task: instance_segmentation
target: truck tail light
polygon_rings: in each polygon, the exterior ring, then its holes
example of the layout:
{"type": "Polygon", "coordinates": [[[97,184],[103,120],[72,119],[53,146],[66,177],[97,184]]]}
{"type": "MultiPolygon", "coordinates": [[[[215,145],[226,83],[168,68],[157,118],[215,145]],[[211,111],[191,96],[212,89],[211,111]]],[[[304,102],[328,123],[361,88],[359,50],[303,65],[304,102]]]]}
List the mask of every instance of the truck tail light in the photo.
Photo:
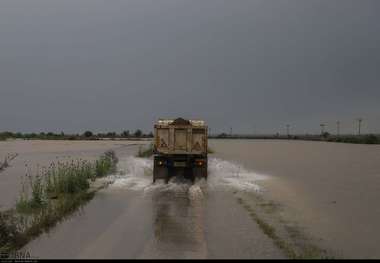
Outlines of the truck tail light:
{"type": "Polygon", "coordinates": [[[199,166],[203,166],[204,162],[202,160],[198,160],[197,162],[196,160],[196,165],[199,166]]]}
{"type": "Polygon", "coordinates": [[[158,163],[159,166],[161,166],[165,163],[163,161],[159,160],[158,163]]]}

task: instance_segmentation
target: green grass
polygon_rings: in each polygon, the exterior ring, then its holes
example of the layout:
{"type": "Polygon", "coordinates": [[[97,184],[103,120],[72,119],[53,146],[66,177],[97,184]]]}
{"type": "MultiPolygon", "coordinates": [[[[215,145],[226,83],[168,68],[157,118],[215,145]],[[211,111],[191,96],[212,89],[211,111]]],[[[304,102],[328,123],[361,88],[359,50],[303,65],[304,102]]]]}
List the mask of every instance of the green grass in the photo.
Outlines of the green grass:
{"type": "Polygon", "coordinates": [[[108,151],[97,160],[95,162],[91,162],[79,159],[66,162],[61,162],[53,163],[46,169],[34,176],[27,174],[25,180],[22,184],[22,191],[16,205],[18,212],[28,212],[46,207],[46,206],[50,199],[56,199],[67,194],[74,194],[88,189],[90,185],[90,181],[93,181],[97,178],[103,177],[110,173],[115,172],[117,159],[114,152],[108,151]]]}
{"type": "Polygon", "coordinates": [[[116,164],[118,160],[114,152],[112,151],[107,151],[100,159],[96,161],[95,170],[96,168],[96,177],[102,177],[106,175],[111,172],[115,172],[116,170],[116,164]]]}
{"type": "Polygon", "coordinates": [[[32,176],[27,174],[22,184],[22,190],[16,205],[15,209],[10,210],[0,213],[0,252],[7,253],[19,249],[40,234],[48,230],[66,217],[91,200],[95,192],[89,190],[90,186],[90,182],[114,172],[116,168],[117,159],[113,151],[107,152],[94,162],[90,162],[79,159],[75,161],[53,163],[46,169],[38,171],[36,175],[32,176]]]}

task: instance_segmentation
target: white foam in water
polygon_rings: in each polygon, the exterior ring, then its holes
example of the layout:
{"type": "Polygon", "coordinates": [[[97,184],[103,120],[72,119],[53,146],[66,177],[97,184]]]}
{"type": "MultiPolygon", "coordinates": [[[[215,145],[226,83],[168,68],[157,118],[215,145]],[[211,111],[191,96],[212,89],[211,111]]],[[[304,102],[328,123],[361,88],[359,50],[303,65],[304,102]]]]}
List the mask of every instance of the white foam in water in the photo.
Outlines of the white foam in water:
{"type": "Polygon", "coordinates": [[[119,168],[121,171],[121,175],[113,175],[112,178],[114,182],[111,186],[117,188],[122,188],[132,190],[143,190],[152,184],[153,160],[144,158],[139,158],[132,156],[127,157],[127,158],[119,160],[119,168]]]}
{"type": "MultiPolygon", "coordinates": [[[[203,180],[197,181],[194,185],[189,188],[189,192],[190,196],[202,196],[202,188],[205,186],[212,189],[223,189],[228,188],[240,191],[260,191],[260,187],[257,185],[257,181],[263,180],[268,177],[247,170],[240,165],[231,162],[216,158],[210,158],[208,161],[208,167],[209,173],[207,183],[203,180]]],[[[111,178],[114,182],[111,187],[139,191],[150,192],[159,189],[162,191],[168,190],[169,191],[183,190],[183,186],[187,189],[188,185],[177,182],[175,177],[167,184],[158,180],[155,184],[152,183],[153,161],[152,159],[140,158],[130,156],[119,161],[119,168],[121,171],[121,175],[113,175],[111,178]]]]}
{"type": "Polygon", "coordinates": [[[209,185],[213,188],[217,188],[224,187],[231,188],[242,191],[259,191],[260,188],[256,181],[258,181],[267,179],[267,176],[261,175],[247,170],[240,165],[227,161],[216,158],[212,158],[208,160],[209,174],[209,185]]]}
{"type": "Polygon", "coordinates": [[[201,187],[199,185],[195,184],[196,185],[192,185],[189,189],[189,196],[190,200],[198,200],[203,198],[203,193],[201,187]]]}

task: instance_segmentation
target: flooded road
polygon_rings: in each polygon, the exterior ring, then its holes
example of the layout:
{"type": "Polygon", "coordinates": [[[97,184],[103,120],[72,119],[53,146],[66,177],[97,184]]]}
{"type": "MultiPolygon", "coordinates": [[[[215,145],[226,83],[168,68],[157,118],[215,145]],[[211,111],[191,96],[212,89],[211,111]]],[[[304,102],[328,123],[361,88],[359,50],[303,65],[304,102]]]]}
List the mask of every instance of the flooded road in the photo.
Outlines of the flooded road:
{"type": "MultiPolygon", "coordinates": [[[[122,147],[115,150],[119,158],[118,173],[108,177],[114,183],[96,194],[94,199],[80,211],[55,227],[50,233],[42,235],[25,247],[34,257],[45,258],[286,258],[290,254],[284,248],[281,228],[295,240],[294,244],[302,246],[306,236],[318,246],[332,251],[333,257],[354,258],[380,258],[380,205],[380,147],[375,145],[356,145],[318,142],[241,140],[210,140],[210,145],[216,153],[209,156],[209,177],[207,181],[199,180],[194,185],[175,178],[167,184],[160,182],[152,185],[152,160],[134,157],[139,146],[122,147]],[[259,212],[256,208],[269,211],[266,215],[259,212]]],[[[306,257],[321,256],[307,253],[306,257]]]]}
{"type": "Polygon", "coordinates": [[[123,157],[119,157],[119,174],[111,176],[114,183],[96,195],[94,199],[78,213],[59,225],[51,232],[33,241],[25,248],[34,256],[44,258],[212,258],[284,258],[285,256],[252,220],[246,210],[238,204],[232,192],[238,189],[245,191],[258,191],[259,187],[255,182],[264,178],[247,171],[236,165],[214,158],[210,159],[210,172],[208,181],[200,180],[193,184],[180,178],[174,178],[167,184],[160,182],[152,183],[152,160],[133,157],[137,149],[131,149],[129,153],[125,152],[123,157]],[[245,183],[244,177],[251,177],[245,183]]]}

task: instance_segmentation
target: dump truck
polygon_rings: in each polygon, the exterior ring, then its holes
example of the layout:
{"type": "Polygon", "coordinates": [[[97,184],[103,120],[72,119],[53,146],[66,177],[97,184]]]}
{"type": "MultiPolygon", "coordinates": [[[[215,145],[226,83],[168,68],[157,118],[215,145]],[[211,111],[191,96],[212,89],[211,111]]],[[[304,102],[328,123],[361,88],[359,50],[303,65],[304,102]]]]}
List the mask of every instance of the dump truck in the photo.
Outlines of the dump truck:
{"type": "Polygon", "coordinates": [[[154,156],[153,183],[158,179],[164,179],[168,183],[171,177],[183,175],[182,176],[193,181],[197,178],[203,178],[207,179],[207,168],[208,164],[207,160],[208,146],[207,142],[208,134],[207,135],[208,129],[204,121],[200,120],[187,120],[182,118],[178,118],[173,120],[165,119],[159,119],[154,126],[154,141],[153,148],[154,156]]]}

